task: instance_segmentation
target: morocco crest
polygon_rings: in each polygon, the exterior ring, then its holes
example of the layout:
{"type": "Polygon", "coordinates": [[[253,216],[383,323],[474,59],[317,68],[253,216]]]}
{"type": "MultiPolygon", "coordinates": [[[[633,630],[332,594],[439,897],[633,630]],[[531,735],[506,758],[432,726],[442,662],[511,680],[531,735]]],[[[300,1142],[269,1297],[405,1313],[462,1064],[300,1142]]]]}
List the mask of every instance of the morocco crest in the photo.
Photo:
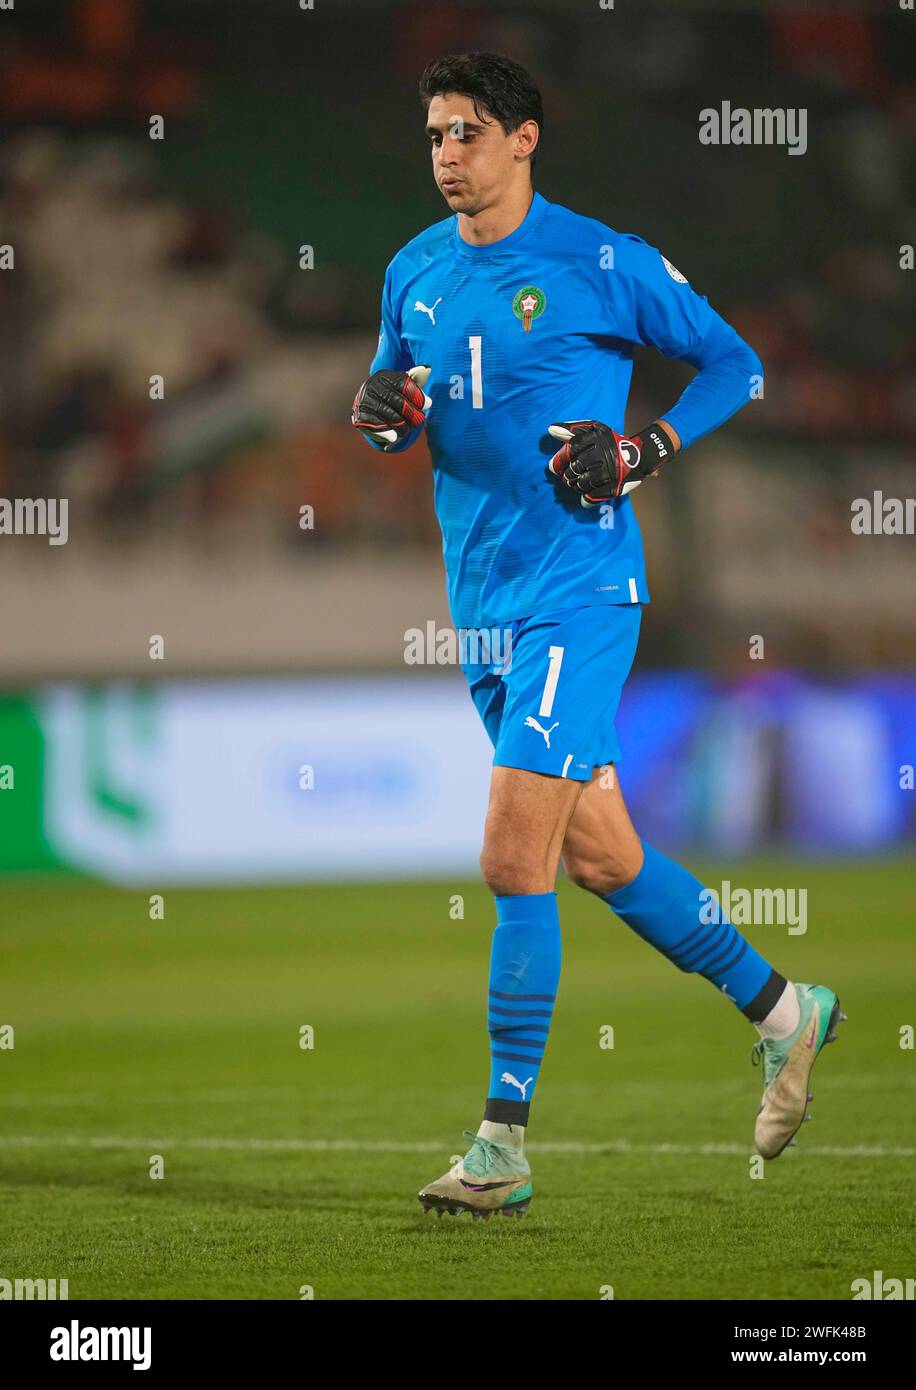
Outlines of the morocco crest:
{"type": "Polygon", "coordinates": [[[514,315],[521,320],[525,333],[530,332],[531,322],[542,314],[546,306],[546,297],[543,291],[535,286],[526,286],[519,290],[514,297],[512,307],[514,315]]]}

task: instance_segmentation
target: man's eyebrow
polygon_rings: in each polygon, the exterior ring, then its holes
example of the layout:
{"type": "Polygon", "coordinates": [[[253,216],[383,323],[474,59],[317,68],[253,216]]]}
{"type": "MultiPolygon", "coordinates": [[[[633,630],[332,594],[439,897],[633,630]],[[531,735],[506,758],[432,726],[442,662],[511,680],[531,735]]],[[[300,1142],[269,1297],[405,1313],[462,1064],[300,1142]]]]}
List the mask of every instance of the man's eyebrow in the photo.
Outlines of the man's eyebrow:
{"type": "MultiPolygon", "coordinates": [[[[460,124],[463,130],[478,132],[482,131],[487,128],[484,124],[472,122],[458,116],[448,119],[447,128],[460,124]]],[[[444,127],[438,126],[431,124],[427,124],[425,131],[429,135],[440,133],[444,127]]]]}

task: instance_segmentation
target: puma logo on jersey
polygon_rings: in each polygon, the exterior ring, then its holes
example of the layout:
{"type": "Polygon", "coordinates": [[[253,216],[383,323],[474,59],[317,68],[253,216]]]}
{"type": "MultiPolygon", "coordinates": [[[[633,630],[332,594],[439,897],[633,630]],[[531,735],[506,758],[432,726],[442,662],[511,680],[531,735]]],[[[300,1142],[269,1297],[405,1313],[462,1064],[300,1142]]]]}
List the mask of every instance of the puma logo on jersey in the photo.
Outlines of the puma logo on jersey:
{"type": "Polygon", "coordinates": [[[426,313],[430,316],[431,323],[435,326],[435,322],[434,312],[436,308],[441,301],[442,297],[440,295],[436,300],[431,308],[426,306],[422,301],[418,300],[415,302],[414,311],[421,311],[426,313]]]}
{"type": "Polygon", "coordinates": [[[550,728],[545,730],[533,716],[527,716],[524,722],[526,727],[530,727],[538,731],[544,736],[546,745],[549,750],[550,747],[550,734],[558,725],[558,721],[551,725],[550,728]]]}
{"type": "Polygon", "coordinates": [[[512,1074],[505,1072],[501,1075],[501,1082],[505,1084],[510,1084],[520,1090],[522,1097],[522,1101],[526,1100],[526,1090],[528,1085],[532,1082],[534,1078],[529,1076],[524,1083],[519,1082],[512,1074]]]}

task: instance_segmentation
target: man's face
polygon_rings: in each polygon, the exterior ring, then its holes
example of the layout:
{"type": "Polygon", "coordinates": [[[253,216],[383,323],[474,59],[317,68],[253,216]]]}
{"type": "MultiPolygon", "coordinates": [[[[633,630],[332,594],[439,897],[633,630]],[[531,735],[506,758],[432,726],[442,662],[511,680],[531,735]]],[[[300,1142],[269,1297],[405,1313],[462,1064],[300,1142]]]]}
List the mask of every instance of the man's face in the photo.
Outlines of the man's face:
{"type": "MultiPolygon", "coordinates": [[[[483,110],[482,116],[477,115],[471,98],[455,94],[433,96],[428,110],[426,129],[431,145],[434,177],[451,210],[472,216],[491,204],[499,191],[518,175],[518,130],[507,136],[498,121],[483,110]]],[[[525,123],[537,130],[533,123],[525,123]]]]}

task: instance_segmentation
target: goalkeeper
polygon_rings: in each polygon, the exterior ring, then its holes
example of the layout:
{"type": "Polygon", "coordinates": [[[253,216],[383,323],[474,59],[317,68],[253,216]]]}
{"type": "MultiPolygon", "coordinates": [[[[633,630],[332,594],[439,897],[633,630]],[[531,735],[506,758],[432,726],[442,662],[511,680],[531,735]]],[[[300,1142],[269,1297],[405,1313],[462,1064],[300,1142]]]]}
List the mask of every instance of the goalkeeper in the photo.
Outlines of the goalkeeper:
{"type": "MultiPolygon", "coordinates": [[[[761,393],[762,367],[753,351],[661,253],[640,239],[546,200],[531,184],[543,119],[540,94],[526,70],[501,54],[475,53],[445,58],[428,66],[420,82],[433,174],[451,214],[407,242],[386,269],[378,350],[353,405],[352,422],[380,452],[398,453],[427,431],[452,617],[457,628],[503,629],[513,654],[509,669],[487,662],[463,666],[472,698],[495,749],[481,866],[496,905],[488,1000],[491,1071],[482,1120],[463,1160],[419,1192],[424,1208],[483,1216],[525,1212],[533,1192],[524,1142],[560,977],[560,929],[555,888],[558,866],[681,971],[700,973],[756,1029],[764,1086],[754,1137],[764,1158],[778,1157],[806,1118],[810,1069],[842,1014],[829,987],[791,982],[720,914],[711,916],[703,886],[693,875],[641,839],[630,820],[614,769],[621,753],[614,725],[619,699],[634,659],[647,589],[641,537],[630,497],[635,488],[677,466],[672,461],[761,393]],[[624,434],[624,418],[636,347],[642,344],[690,364],[697,372],[676,403],[634,434],[624,434]]],[[[664,183],[647,180],[663,206],[664,183]]]]}

